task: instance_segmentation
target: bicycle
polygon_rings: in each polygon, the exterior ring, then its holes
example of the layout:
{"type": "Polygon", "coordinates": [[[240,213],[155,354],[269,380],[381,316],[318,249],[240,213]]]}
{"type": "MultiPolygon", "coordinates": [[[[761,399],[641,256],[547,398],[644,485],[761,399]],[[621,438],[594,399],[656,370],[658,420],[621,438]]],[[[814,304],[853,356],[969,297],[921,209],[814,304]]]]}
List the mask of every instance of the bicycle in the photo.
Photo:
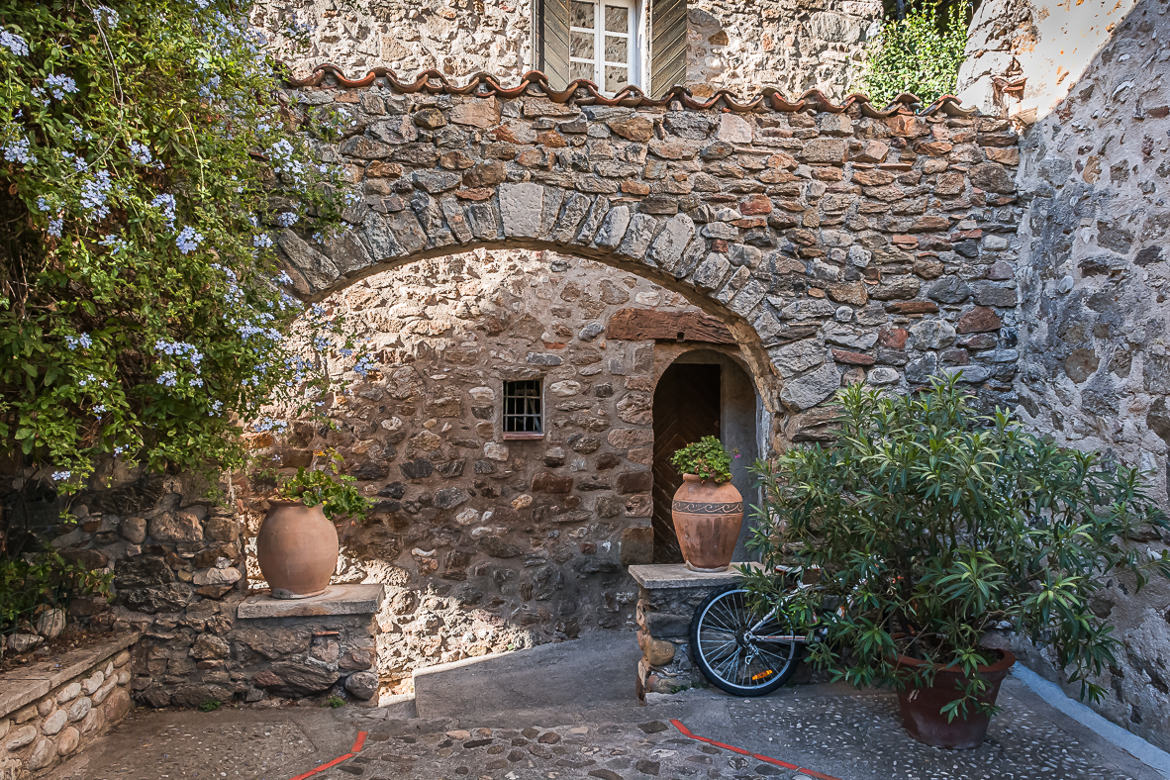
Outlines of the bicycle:
{"type": "Polygon", "coordinates": [[[690,625],[690,644],[694,661],[708,682],[728,693],[743,697],[763,696],[776,690],[787,682],[799,666],[807,643],[814,640],[810,634],[795,634],[791,621],[775,607],[762,616],[752,612],[748,605],[748,590],[735,584],[712,593],[696,609],[690,625]]]}

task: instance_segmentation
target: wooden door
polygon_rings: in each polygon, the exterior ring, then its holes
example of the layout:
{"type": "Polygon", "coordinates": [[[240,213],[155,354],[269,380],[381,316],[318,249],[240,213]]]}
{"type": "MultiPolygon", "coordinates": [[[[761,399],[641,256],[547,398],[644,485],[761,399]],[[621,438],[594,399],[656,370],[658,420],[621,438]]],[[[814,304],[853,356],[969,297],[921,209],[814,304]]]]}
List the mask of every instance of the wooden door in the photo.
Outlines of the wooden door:
{"type": "Polygon", "coordinates": [[[653,466],[653,522],[655,563],[679,563],[683,560],[673,526],[671,515],[671,503],[674,493],[682,483],[682,478],[670,463],[670,458],[676,450],[707,435],[719,435],[721,399],[720,394],[721,367],[717,365],[676,363],[665,371],[656,388],[653,409],[654,439],[653,466]]]}

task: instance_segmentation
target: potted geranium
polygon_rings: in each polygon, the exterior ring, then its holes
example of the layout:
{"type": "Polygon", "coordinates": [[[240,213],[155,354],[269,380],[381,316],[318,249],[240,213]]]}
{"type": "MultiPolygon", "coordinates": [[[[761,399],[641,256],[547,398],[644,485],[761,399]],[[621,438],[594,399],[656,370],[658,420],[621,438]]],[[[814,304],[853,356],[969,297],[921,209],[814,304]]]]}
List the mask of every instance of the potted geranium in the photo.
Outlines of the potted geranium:
{"type": "Polygon", "coordinates": [[[716,572],[726,570],[730,564],[743,520],[743,501],[741,495],[731,482],[731,457],[718,438],[709,435],[678,450],[672,455],[671,463],[681,474],[684,482],[675,493],[672,503],[672,517],[680,547],[687,566],[696,571],[716,572]]]}
{"type": "Polygon", "coordinates": [[[338,537],[334,521],[341,518],[364,516],[371,502],[359,493],[353,477],[342,474],[340,457],[331,454],[327,469],[299,468],[296,474],[282,481],[277,488],[278,499],[272,501],[257,537],[257,562],[275,598],[303,598],[319,594],[326,588],[335,569],[339,550],[338,537]]]}
{"type": "Polygon", "coordinates": [[[780,608],[823,640],[809,645],[808,658],[835,678],[860,686],[890,685],[898,689],[903,722],[912,737],[952,749],[978,746],[984,738],[1000,681],[1014,661],[1004,638],[1021,637],[1050,648],[1069,680],[1081,682],[1082,697],[1098,698],[1102,692],[1090,679],[1113,661],[1117,643],[1107,619],[1091,609],[1094,597],[1117,573],[1129,573],[1139,589],[1151,573],[1170,577],[1170,558],[1165,551],[1153,556],[1126,541],[1168,526],[1132,469],[1107,467],[1097,455],[1066,448],[1022,430],[1005,412],[983,417],[953,378],[936,380],[922,393],[891,397],[857,385],[840,391],[841,415],[830,443],[789,450],[771,464],[760,464],[765,499],[751,545],[762,550],[765,568],[787,563],[809,585],[795,589],[766,574],[747,572],[748,587],[760,601],[780,608]]]}

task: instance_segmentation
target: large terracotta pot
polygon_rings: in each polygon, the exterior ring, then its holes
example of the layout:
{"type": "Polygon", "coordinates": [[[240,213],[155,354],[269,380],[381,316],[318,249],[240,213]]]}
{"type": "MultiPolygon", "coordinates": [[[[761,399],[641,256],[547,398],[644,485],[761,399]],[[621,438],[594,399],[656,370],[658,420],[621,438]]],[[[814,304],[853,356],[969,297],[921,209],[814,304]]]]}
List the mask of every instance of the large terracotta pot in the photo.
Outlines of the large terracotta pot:
{"type": "MultiPolygon", "coordinates": [[[[899,692],[899,706],[904,726],[908,733],[920,742],[939,747],[955,749],[969,749],[978,747],[984,741],[989,723],[989,715],[970,706],[966,717],[949,722],[940,709],[956,699],[966,678],[965,673],[954,667],[937,671],[932,686],[921,688],[909,688],[899,692]]],[[[1016,660],[1011,651],[999,651],[1002,655],[1000,660],[990,665],[978,668],[978,675],[991,685],[979,701],[988,704],[994,704],[1002,681],[1016,660]]],[[[898,656],[898,665],[913,669],[923,664],[922,660],[898,656]]]]}
{"type": "Polygon", "coordinates": [[[257,539],[257,557],[260,568],[271,589],[273,598],[295,599],[318,595],[327,587],[336,567],[339,548],[336,528],[324,515],[320,505],[309,507],[294,501],[273,501],[261,526],[257,539]]]}
{"type": "Polygon", "coordinates": [[[730,482],[701,481],[697,475],[684,474],[683,483],[675,493],[672,503],[672,516],[677,538],[687,567],[695,571],[716,572],[728,570],[743,521],[744,510],[742,496],[730,482]]]}

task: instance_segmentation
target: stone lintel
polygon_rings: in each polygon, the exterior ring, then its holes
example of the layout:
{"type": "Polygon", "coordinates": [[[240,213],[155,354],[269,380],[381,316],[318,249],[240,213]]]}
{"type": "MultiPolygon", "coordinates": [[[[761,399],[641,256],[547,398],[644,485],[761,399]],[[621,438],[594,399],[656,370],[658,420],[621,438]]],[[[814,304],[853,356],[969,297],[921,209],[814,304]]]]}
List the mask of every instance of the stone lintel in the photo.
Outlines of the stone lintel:
{"type": "Polygon", "coordinates": [[[319,595],[301,599],[275,599],[266,593],[246,598],[237,608],[237,618],[242,619],[327,616],[373,614],[379,610],[385,594],[383,584],[354,584],[332,585],[319,595]]]}
{"type": "Polygon", "coordinates": [[[697,572],[687,568],[685,564],[644,564],[628,566],[628,570],[632,578],[642,587],[649,590],[700,587],[715,587],[732,584],[738,581],[741,577],[738,567],[746,565],[756,568],[762,567],[758,562],[733,562],[729,571],[713,573],[697,572]]]}
{"type": "Polygon", "coordinates": [[[735,338],[718,318],[701,312],[686,311],[676,312],[645,308],[626,308],[615,312],[608,321],[606,333],[608,338],[622,340],[650,340],[674,342],[679,341],[721,344],[736,344],[735,338]]]}
{"type": "Polygon", "coordinates": [[[39,662],[31,666],[14,669],[0,675],[0,718],[42,697],[92,668],[108,660],[122,650],[137,642],[141,634],[131,630],[115,638],[101,641],[94,645],[69,651],[53,659],[39,662]]]}

